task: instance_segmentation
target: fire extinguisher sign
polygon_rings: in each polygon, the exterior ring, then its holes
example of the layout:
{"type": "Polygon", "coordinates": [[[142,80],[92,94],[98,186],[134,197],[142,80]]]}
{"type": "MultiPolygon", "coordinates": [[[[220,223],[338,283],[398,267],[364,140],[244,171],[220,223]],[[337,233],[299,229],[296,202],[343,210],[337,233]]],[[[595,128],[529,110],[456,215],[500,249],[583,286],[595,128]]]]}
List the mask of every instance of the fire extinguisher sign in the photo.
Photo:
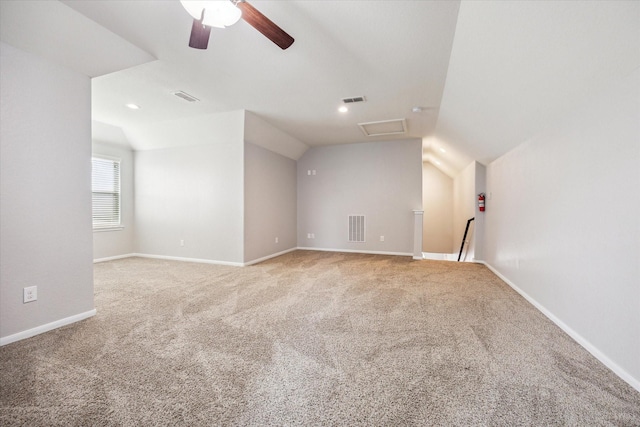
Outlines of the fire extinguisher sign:
{"type": "Polygon", "coordinates": [[[484,212],[485,210],[485,193],[480,193],[478,196],[478,207],[480,212],[484,212]]]}

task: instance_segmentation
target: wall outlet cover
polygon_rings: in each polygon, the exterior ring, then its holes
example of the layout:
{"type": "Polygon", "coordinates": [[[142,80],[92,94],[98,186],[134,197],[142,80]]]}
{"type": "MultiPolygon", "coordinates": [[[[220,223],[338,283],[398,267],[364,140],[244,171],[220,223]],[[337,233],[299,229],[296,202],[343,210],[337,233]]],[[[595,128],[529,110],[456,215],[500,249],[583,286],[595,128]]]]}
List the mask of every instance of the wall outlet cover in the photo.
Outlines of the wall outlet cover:
{"type": "Polygon", "coordinates": [[[27,303],[29,302],[36,301],[37,299],[37,286],[30,286],[32,287],[27,287],[23,288],[23,303],[27,303]]]}

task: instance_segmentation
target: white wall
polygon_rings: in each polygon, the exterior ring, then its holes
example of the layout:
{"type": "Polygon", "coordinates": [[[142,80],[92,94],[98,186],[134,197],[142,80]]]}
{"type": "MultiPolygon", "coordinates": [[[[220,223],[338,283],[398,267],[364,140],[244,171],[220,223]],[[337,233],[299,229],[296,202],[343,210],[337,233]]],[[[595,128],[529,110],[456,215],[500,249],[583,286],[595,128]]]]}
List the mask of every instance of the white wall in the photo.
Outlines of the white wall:
{"type": "Polygon", "coordinates": [[[413,251],[413,209],[422,209],[422,149],[420,140],[391,141],[314,147],[305,152],[298,162],[298,246],[311,248],[400,253],[410,255],[413,251]],[[348,243],[348,218],[350,214],[366,214],[366,225],[367,243],[348,243]],[[307,233],[313,233],[316,239],[307,239],[307,233]],[[308,175],[307,170],[315,170],[317,175],[308,175]],[[380,235],[385,236],[385,242],[380,241],[380,235]]]}
{"type": "Polygon", "coordinates": [[[485,214],[484,212],[480,212],[477,203],[477,196],[481,193],[485,193],[485,212],[488,202],[486,192],[486,167],[478,162],[475,162],[475,183],[474,202],[475,206],[474,235],[473,241],[474,249],[474,260],[484,260],[484,246],[485,224],[485,214]]]}
{"type": "Polygon", "coordinates": [[[135,218],[136,252],[151,255],[236,263],[243,263],[243,211],[244,167],[242,131],[240,126],[237,138],[205,145],[181,147],[135,152],[135,218]],[[184,246],[180,246],[180,240],[184,240],[184,246]]]}
{"type": "Polygon", "coordinates": [[[297,206],[296,161],[249,143],[245,143],[244,220],[244,261],[248,262],[287,250],[295,248],[297,244],[297,206]]]}
{"type": "MultiPolygon", "coordinates": [[[[475,174],[476,172],[476,162],[472,162],[454,178],[453,189],[453,231],[453,244],[455,254],[459,253],[466,225],[468,220],[476,216],[475,174]]],[[[466,240],[470,243],[465,243],[463,255],[460,261],[471,261],[474,257],[475,242],[474,244],[476,224],[474,219],[470,225],[466,240]]]]}
{"type": "Polygon", "coordinates": [[[492,197],[487,201],[485,260],[550,315],[573,331],[576,338],[640,390],[640,190],[640,105],[637,100],[640,89],[640,73],[637,67],[632,75],[618,81],[585,104],[560,124],[534,137],[489,165],[487,173],[487,190],[492,197]]]}
{"type": "Polygon", "coordinates": [[[131,149],[124,146],[106,142],[98,141],[94,139],[92,143],[92,155],[101,156],[99,155],[120,159],[121,175],[121,218],[122,230],[93,231],[93,256],[94,260],[120,256],[135,253],[134,236],[134,155],[131,149]]]}
{"type": "Polygon", "coordinates": [[[249,111],[245,111],[244,132],[245,141],[261,147],[273,152],[297,161],[309,147],[297,139],[275,127],[254,113],[249,111]]]}
{"type": "Polygon", "coordinates": [[[89,78],[4,44],[0,42],[0,90],[1,94],[0,156],[0,339],[9,343],[11,336],[71,317],[93,314],[92,226],[91,221],[91,95],[89,78]],[[38,286],[38,301],[23,304],[23,286],[38,286]]]}
{"type": "Polygon", "coordinates": [[[443,253],[450,254],[454,252],[453,237],[453,180],[429,162],[424,162],[422,171],[423,175],[422,184],[422,200],[424,213],[423,220],[423,252],[436,253],[443,253]]]}

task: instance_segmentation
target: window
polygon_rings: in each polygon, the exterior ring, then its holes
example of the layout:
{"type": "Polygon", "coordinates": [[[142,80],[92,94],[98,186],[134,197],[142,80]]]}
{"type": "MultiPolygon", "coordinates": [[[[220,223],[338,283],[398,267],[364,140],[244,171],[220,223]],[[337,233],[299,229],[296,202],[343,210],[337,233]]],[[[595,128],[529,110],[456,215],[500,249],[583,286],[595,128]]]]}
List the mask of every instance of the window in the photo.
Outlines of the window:
{"type": "Polygon", "coordinates": [[[104,229],[121,227],[120,184],[120,161],[115,159],[92,157],[92,208],[93,229],[104,229]]]}

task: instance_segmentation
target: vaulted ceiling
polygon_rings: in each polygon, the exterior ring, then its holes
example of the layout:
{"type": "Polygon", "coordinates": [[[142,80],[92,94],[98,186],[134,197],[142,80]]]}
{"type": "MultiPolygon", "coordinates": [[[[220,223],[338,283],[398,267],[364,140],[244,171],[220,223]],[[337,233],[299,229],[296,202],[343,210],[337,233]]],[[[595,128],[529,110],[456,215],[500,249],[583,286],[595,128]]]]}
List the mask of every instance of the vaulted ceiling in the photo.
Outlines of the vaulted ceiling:
{"type": "Polygon", "coordinates": [[[295,44],[283,51],[243,21],[225,29],[213,29],[207,51],[187,47],[192,20],[178,1],[68,1],[1,1],[1,41],[37,54],[92,76],[93,120],[122,128],[135,149],[153,149],[153,143],[134,140],[140,127],[147,129],[163,122],[246,109],[291,136],[298,154],[301,143],[310,146],[408,138],[424,138],[424,157],[452,176],[474,159],[486,164],[560,119],[591,92],[608,81],[629,72],[640,64],[640,2],[552,1],[543,2],[509,1],[443,1],[389,0],[369,1],[331,0],[249,1],[258,9],[295,38],[295,44]],[[366,137],[357,123],[405,118],[408,132],[398,136],[366,137]],[[365,96],[367,102],[350,105],[348,113],[338,113],[342,97],[365,96]],[[201,100],[191,104],[172,95],[176,91],[184,91],[201,100]],[[141,105],[136,111],[124,107],[128,102],[141,105]]]}

